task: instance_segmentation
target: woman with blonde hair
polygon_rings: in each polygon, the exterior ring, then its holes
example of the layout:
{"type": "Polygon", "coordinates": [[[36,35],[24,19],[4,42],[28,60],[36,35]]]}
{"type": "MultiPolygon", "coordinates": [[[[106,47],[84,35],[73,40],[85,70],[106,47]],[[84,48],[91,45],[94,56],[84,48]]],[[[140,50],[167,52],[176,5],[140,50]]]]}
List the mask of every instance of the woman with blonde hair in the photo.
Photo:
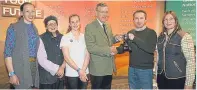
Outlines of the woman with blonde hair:
{"type": "Polygon", "coordinates": [[[65,59],[67,63],[65,71],[66,81],[67,86],[66,84],[67,89],[85,89],[87,88],[88,80],[87,74],[89,74],[88,68],[89,60],[90,58],[89,53],[86,48],[84,36],[84,34],[80,33],[80,17],[76,14],[72,14],[74,15],[69,16],[69,28],[66,35],[63,36],[60,44],[60,48],[62,48],[63,54],[65,59]]]}

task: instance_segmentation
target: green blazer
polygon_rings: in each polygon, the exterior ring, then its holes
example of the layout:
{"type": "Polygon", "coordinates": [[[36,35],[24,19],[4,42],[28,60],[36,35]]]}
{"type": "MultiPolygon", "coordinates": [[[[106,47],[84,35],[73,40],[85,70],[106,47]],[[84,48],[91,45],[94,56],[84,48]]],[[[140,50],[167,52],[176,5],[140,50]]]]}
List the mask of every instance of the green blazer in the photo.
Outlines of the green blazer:
{"type": "Polygon", "coordinates": [[[85,31],[85,39],[87,50],[88,50],[90,54],[90,58],[89,69],[91,75],[100,76],[108,75],[112,75],[113,71],[116,71],[115,63],[114,58],[114,56],[111,56],[110,53],[110,47],[115,43],[115,39],[112,33],[112,32],[111,28],[109,24],[105,23],[106,25],[106,30],[108,37],[108,39],[106,35],[103,28],[102,27],[99,23],[97,19],[95,20],[86,26],[85,31]]]}

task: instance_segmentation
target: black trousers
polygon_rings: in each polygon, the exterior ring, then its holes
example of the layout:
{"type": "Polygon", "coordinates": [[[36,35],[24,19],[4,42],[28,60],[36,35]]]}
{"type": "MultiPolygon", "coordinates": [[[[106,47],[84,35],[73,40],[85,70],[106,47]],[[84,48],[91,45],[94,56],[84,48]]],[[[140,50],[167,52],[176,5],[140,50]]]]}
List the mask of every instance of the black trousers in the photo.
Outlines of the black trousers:
{"type": "Polygon", "coordinates": [[[170,79],[166,78],[166,75],[165,77],[164,73],[160,74],[157,75],[157,80],[158,88],[161,89],[184,89],[185,81],[185,77],[177,79],[170,79]]]}
{"type": "Polygon", "coordinates": [[[69,77],[67,76],[65,77],[66,81],[66,89],[87,89],[88,82],[82,82],[79,77],[69,77]]]}
{"type": "Polygon", "coordinates": [[[111,89],[112,77],[112,75],[100,76],[98,76],[90,75],[90,78],[92,87],[90,88],[95,89],[111,89]]]}
{"type": "Polygon", "coordinates": [[[56,82],[52,84],[40,84],[39,88],[42,89],[64,89],[64,80],[62,79],[58,79],[57,82],[56,82]]]}

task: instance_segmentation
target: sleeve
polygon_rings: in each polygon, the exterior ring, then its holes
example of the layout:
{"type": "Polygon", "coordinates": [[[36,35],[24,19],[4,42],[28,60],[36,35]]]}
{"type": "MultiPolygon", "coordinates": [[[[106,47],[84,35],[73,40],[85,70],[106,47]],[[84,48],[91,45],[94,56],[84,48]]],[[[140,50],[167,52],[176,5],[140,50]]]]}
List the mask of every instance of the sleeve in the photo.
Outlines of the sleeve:
{"type": "Polygon", "coordinates": [[[154,53],[156,45],[157,40],[157,36],[155,31],[154,31],[151,33],[150,34],[147,41],[145,41],[141,39],[139,38],[141,37],[137,37],[135,36],[133,40],[133,41],[138,47],[146,52],[150,53],[154,53]]]}
{"type": "Polygon", "coordinates": [[[51,73],[51,75],[53,75],[54,76],[58,70],[59,69],[59,65],[55,64],[49,60],[47,58],[47,54],[43,43],[41,39],[40,38],[40,42],[37,54],[37,59],[39,64],[47,71],[51,73]]]}
{"type": "Polygon", "coordinates": [[[118,52],[118,54],[120,54],[124,53],[124,44],[120,44],[120,45],[121,46],[117,47],[116,48],[118,52]]]}
{"type": "Polygon", "coordinates": [[[63,46],[68,46],[69,45],[69,41],[67,37],[65,36],[63,36],[60,43],[60,48],[65,47],[63,46]]]}
{"type": "Polygon", "coordinates": [[[89,52],[89,53],[101,56],[111,56],[110,51],[110,47],[108,46],[100,46],[96,44],[96,40],[92,33],[90,28],[87,26],[86,25],[85,32],[85,40],[87,49],[89,52]]]}
{"type": "Polygon", "coordinates": [[[15,45],[15,36],[14,27],[13,29],[12,25],[10,25],[7,31],[7,33],[5,43],[4,52],[4,56],[5,58],[10,57],[12,56],[12,52],[15,45]]]}
{"type": "Polygon", "coordinates": [[[181,46],[184,55],[186,59],[187,62],[186,67],[186,78],[185,85],[190,86],[192,86],[195,78],[195,65],[196,67],[195,63],[196,64],[195,60],[195,56],[194,43],[192,39],[191,35],[187,34],[185,34],[182,39],[181,44],[182,48],[181,46]]]}

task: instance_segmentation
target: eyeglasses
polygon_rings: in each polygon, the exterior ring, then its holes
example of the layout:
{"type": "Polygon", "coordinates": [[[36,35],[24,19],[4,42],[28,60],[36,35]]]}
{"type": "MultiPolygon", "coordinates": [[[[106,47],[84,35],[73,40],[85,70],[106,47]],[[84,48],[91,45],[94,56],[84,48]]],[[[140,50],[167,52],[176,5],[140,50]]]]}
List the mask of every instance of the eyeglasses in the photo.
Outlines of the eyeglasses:
{"type": "Polygon", "coordinates": [[[54,27],[58,25],[55,23],[51,23],[46,26],[48,26],[53,27],[54,25],[54,27]]]}
{"type": "Polygon", "coordinates": [[[164,22],[168,22],[166,21],[171,22],[176,20],[174,18],[170,18],[168,19],[164,19],[164,22]]]}
{"type": "Polygon", "coordinates": [[[104,14],[108,14],[110,12],[106,11],[101,11],[97,10],[98,12],[104,14]]]}

